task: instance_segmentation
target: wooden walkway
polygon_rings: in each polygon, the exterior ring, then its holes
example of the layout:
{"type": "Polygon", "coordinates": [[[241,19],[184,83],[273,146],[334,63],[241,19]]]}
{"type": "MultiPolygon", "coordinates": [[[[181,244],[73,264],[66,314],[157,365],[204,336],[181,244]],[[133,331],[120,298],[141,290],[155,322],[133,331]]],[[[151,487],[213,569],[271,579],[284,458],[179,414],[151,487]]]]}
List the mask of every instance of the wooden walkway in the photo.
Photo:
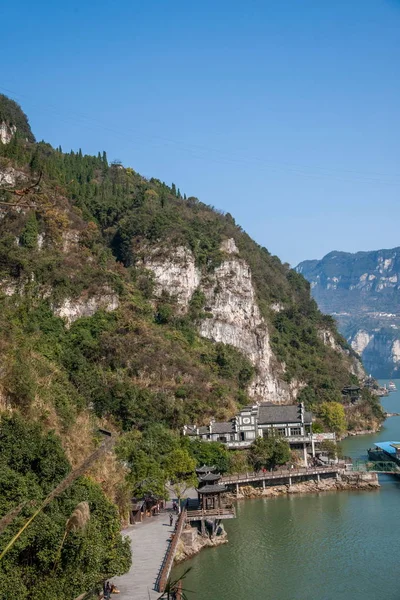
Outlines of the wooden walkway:
{"type": "Polygon", "coordinates": [[[227,486],[249,484],[257,482],[264,482],[272,480],[276,480],[298,478],[308,476],[335,475],[341,470],[339,467],[333,466],[319,466],[317,467],[308,467],[292,469],[280,469],[270,472],[270,471],[255,473],[245,473],[227,476],[222,477],[220,482],[227,486]]]}
{"type": "Polygon", "coordinates": [[[132,553],[132,565],[128,573],[122,576],[113,578],[112,582],[117,586],[121,593],[117,597],[121,600],[156,600],[161,594],[154,589],[169,543],[170,537],[174,530],[175,525],[169,527],[169,512],[147,519],[143,522],[136,524],[121,532],[130,538],[132,553]]]}
{"type": "Polygon", "coordinates": [[[186,520],[190,522],[193,521],[198,521],[202,519],[217,519],[236,518],[235,510],[232,506],[232,508],[223,507],[225,508],[221,508],[205,510],[201,509],[197,510],[188,510],[187,513],[186,520]]]}

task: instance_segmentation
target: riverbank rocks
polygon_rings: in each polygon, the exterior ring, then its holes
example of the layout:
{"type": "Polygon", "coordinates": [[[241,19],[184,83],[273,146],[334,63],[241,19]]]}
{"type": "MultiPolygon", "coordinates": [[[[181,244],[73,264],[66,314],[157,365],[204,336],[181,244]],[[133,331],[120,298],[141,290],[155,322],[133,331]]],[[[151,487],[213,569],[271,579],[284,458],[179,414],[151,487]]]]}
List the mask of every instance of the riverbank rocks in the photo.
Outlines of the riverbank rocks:
{"type": "Polygon", "coordinates": [[[179,563],[199,553],[203,548],[210,547],[215,547],[223,544],[228,543],[227,534],[222,524],[219,527],[219,534],[211,537],[207,534],[203,536],[200,533],[197,528],[188,526],[183,530],[177,547],[175,558],[175,562],[179,563]]]}
{"type": "Polygon", "coordinates": [[[290,486],[288,485],[268,486],[264,489],[250,486],[244,486],[239,488],[239,496],[232,495],[232,499],[270,497],[275,497],[288,494],[319,493],[329,491],[335,491],[356,489],[361,490],[370,490],[380,488],[377,473],[343,473],[338,479],[334,478],[328,478],[318,481],[313,479],[296,483],[290,486]]]}

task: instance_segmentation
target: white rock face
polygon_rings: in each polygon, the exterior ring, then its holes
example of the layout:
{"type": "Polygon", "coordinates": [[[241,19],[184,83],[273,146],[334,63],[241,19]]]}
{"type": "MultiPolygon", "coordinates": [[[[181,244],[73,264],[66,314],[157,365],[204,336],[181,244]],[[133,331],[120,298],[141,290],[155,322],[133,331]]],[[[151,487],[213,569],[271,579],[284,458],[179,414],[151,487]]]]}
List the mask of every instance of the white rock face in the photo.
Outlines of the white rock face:
{"type": "Polygon", "coordinates": [[[0,141],[4,144],[5,144],[9,143],[16,131],[16,127],[14,126],[10,126],[6,123],[1,121],[0,126],[0,141]]]}
{"type": "Polygon", "coordinates": [[[366,376],[362,362],[355,357],[350,357],[349,352],[340,346],[336,341],[334,336],[330,330],[319,330],[319,335],[325,345],[330,347],[334,350],[349,358],[349,368],[351,373],[362,379],[366,376]]]}
{"type": "Polygon", "coordinates": [[[80,235],[78,231],[70,230],[68,230],[62,234],[62,244],[63,252],[67,253],[69,251],[75,246],[79,245],[80,235]]]}
{"type": "Polygon", "coordinates": [[[82,298],[75,300],[66,298],[61,305],[52,307],[54,314],[66,320],[68,327],[76,320],[82,317],[89,317],[95,314],[100,309],[110,312],[117,309],[119,305],[119,301],[118,296],[109,289],[106,289],[104,294],[93,296],[89,298],[82,298]]]}
{"type": "Polygon", "coordinates": [[[279,375],[284,373],[284,366],[278,362],[271,351],[268,328],[260,313],[257,303],[249,266],[245,261],[236,256],[237,250],[233,240],[226,240],[220,249],[230,256],[212,273],[201,279],[201,272],[195,265],[194,257],[189,249],[182,247],[177,248],[174,254],[167,259],[153,256],[145,260],[144,266],[153,272],[156,283],[156,290],[159,295],[164,290],[171,294],[175,294],[183,311],[187,307],[193,293],[199,286],[205,295],[207,311],[211,311],[212,317],[203,320],[200,325],[200,335],[214,341],[232,345],[243,353],[257,369],[257,373],[248,390],[250,396],[269,402],[289,402],[294,400],[304,384],[296,381],[288,384],[280,380],[279,375]]]}
{"type": "Polygon", "coordinates": [[[318,333],[324,344],[324,345],[328,346],[337,351],[342,351],[342,348],[340,347],[336,341],[334,336],[331,331],[327,329],[323,329],[318,332],[318,333]]]}
{"type": "Polygon", "coordinates": [[[187,308],[194,291],[198,288],[201,278],[201,273],[195,264],[195,259],[190,249],[179,245],[168,258],[162,255],[158,249],[150,254],[143,262],[143,266],[153,272],[156,286],[155,293],[159,296],[164,291],[176,298],[179,307],[183,313],[187,308]]]}
{"type": "Polygon", "coordinates": [[[399,363],[400,361],[400,340],[396,340],[393,342],[392,349],[392,359],[394,363],[399,363]]]}
{"type": "Polygon", "coordinates": [[[38,233],[37,242],[38,248],[40,251],[43,247],[45,238],[45,234],[44,233],[40,233],[39,235],[38,233]]]}
{"type": "Polygon", "coordinates": [[[17,293],[19,293],[17,282],[12,280],[6,279],[0,281],[0,292],[7,296],[12,296],[17,293]]]}
{"type": "Polygon", "coordinates": [[[270,307],[274,312],[281,312],[283,309],[284,311],[284,305],[280,303],[276,302],[277,303],[272,303],[270,307]]]}
{"type": "Polygon", "coordinates": [[[0,189],[3,187],[13,187],[19,184],[23,185],[27,180],[28,178],[26,174],[11,167],[5,167],[0,169],[0,189]]]}
{"type": "Polygon", "coordinates": [[[373,339],[373,334],[369,334],[366,330],[359,330],[356,334],[354,338],[351,343],[352,348],[359,354],[363,352],[373,339]]]}
{"type": "Polygon", "coordinates": [[[234,239],[230,238],[223,241],[220,247],[221,251],[225,252],[227,254],[239,254],[239,252],[234,239]]]}

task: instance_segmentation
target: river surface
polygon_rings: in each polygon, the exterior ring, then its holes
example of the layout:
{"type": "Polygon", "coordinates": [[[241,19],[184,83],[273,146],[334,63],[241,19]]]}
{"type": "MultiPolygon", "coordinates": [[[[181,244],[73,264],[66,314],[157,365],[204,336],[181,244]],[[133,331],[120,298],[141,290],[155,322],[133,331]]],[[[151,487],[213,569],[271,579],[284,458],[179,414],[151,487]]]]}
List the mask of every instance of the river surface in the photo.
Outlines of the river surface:
{"type": "MultiPolygon", "coordinates": [[[[186,577],[184,587],[188,590],[187,597],[194,600],[400,600],[399,558],[400,554],[400,479],[383,474],[379,479],[382,487],[377,491],[328,492],[319,494],[238,501],[237,506],[237,518],[224,523],[230,542],[218,548],[207,549],[174,570],[174,575],[180,575],[188,566],[192,568],[186,577]]],[[[391,417],[386,421],[382,430],[376,434],[346,438],[342,443],[344,454],[356,458],[366,456],[366,450],[377,440],[400,441],[400,417],[391,417]]],[[[382,399],[382,404],[388,412],[400,412],[400,391],[382,399]]],[[[400,390],[400,380],[396,380],[396,387],[400,390]]]]}

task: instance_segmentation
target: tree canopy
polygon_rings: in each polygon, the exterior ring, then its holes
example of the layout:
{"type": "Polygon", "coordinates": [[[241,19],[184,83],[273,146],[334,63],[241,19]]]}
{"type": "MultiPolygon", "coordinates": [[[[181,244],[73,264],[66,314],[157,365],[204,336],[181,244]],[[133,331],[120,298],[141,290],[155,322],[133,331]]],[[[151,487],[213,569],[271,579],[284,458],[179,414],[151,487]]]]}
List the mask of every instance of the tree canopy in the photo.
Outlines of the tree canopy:
{"type": "MultiPolygon", "coordinates": [[[[7,584],[3,586],[2,597],[6,600],[37,600],[39,589],[42,600],[70,600],[75,596],[90,589],[104,578],[123,573],[129,568],[131,558],[129,545],[120,536],[120,524],[117,510],[105,496],[98,484],[86,477],[81,477],[43,510],[19,538],[0,562],[0,576],[7,584]],[[68,520],[80,502],[87,502],[90,510],[90,520],[84,530],[71,531],[58,554],[68,520]]],[[[51,489],[65,477],[70,468],[58,438],[51,432],[46,433],[39,424],[26,422],[17,415],[10,417],[2,417],[0,423],[0,519],[20,505],[23,510],[0,532],[0,552],[37,508],[51,489]]]]}
{"type": "Polygon", "coordinates": [[[274,469],[277,465],[281,465],[287,463],[291,457],[290,447],[287,441],[278,437],[270,436],[272,437],[258,437],[253,443],[249,451],[249,461],[255,471],[257,471],[264,467],[270,469],[274,469]]]}

